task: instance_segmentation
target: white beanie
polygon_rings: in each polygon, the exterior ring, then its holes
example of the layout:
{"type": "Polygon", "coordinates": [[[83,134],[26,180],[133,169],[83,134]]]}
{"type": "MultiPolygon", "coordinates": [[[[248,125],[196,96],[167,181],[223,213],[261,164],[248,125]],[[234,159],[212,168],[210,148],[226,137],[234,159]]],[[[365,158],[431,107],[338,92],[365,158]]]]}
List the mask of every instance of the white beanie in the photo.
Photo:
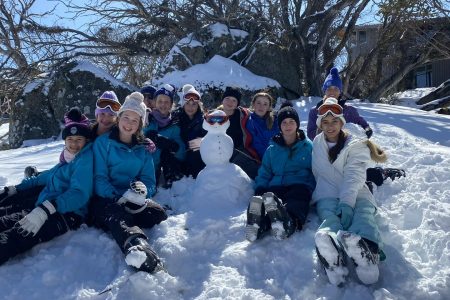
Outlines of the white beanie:
{"type": "Polygon", "coordinates": [[[318,116],[316,122],[317,127],[320,128],[321,128],[321,122],[324,117],[326,117],[326,115],[320,115],[319,112],[320,111],[322,106],[336,106],[342,113],[338,115],[334,114],[333,115],[333,116],[338,117],[342,122],[344,126],[346,123],[346,121],[343,114],[343,107],[338,104],[338,100],[332,97],[325,99],[322,105],[318,108],[318,116]]]}
{"type": "Polygon", "coordinates": [[[195,89],[193,85],[189,84],[185,84],[182,88],[182,96],[180,100],[180,104],[182,107],[185,103],[185,101],[184,97],[188,94],[196,94],[200,99],[201,97],[201,96],[199,92],[195,89]]]}
{"type": "Polygon", "coordinates": [[[143,101],[144,101],[144,95],[139,92],[133,92],[132,94],[128,95],[125,99],[125,101],[121,107],[119,111],[119,116],[122,112],[127,111],[131,111],[135,112],[140,116],[142,120],[142,124],[145,124],[146,112],[147,107],[143,101]]]}

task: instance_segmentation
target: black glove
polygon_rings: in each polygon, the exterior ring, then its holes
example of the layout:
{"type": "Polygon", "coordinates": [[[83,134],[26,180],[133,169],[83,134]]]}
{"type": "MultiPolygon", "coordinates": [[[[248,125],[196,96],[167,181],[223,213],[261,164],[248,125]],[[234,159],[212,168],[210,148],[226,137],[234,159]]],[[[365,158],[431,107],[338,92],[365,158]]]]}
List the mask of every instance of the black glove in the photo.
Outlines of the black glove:
{"type": "Polygon", "coordinates": [[[365,129],[365,133],[368,139],[370,139],[373,133],[372,129],[370,127],[366,127],[365,129]]]}
{"type": "Polygon", "coordinates": [[[167,150],[170,152],[177,152],[179,148],[179,145],[173,140],[168,138],[161,135],[158,135],[155,142],[157,148],[161,149],[162,150],[167,150]]]}

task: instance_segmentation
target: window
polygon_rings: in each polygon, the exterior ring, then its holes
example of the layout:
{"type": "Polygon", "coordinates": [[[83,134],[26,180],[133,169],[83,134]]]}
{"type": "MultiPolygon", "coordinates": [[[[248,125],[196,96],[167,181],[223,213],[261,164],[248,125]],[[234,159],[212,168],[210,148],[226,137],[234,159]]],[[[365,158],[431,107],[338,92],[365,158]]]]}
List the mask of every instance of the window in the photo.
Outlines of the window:
{"type": "Polygon", "coordinates": [[[415,78],[416,88],[429,87],[431,87],[432,83],[432,68],[431,64],[428,64],[428,65],[417,68],[415,72],[415,78]]]}

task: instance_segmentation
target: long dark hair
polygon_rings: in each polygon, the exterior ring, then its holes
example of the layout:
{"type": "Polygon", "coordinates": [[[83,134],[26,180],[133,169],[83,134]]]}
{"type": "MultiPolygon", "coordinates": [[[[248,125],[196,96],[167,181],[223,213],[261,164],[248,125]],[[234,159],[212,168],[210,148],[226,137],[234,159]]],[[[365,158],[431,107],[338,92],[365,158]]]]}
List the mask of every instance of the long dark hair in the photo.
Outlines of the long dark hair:
{"type": "Polygon", "coordinates": [[[348,136],[348,134],[342,130],[339,133],[338,140],[335,146],[331,147],[329,150],[329,159],[332,164],[337,158],[337,157],[342,149],[343,149],[348,136]]]}

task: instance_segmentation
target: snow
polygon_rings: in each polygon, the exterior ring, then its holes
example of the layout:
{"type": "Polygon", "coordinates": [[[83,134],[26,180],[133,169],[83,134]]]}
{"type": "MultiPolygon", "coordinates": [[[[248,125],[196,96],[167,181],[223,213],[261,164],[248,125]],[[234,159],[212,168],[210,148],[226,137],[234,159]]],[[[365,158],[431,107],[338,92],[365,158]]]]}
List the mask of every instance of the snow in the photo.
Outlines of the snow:
{"type": "Polygon", "coordinates": [[[208,25],[210,30],[213,37],[220,37],[224,35],[228,35],[230,34],[234,37],[240,38],[243,39],[248,36],[248,32],[242,30],[236,29],[229,29],[225,24],[219,23],[214,23],[216,24],[208,25]]]}
{"type": "Polygon", "coordinates": [[[164,77],[156,79],[153,83],[156,86],[166,83],[170,83],[176,86],[182,86],[187,83],[192,84],[198,90],[206,90],[210,87],[218,87],[224,89],[228,86],[237,86],[247,90],[257,90],[269,87],[280,87],[280,84],[276,81],[269,78],[256,75],[251,72],[234,61],[218,55],[215,55],[211,60],[204,64],[197,64],[183,71],[174,71],[166,74],[164,77]]]}
{"type": "Polygon", "coordinates": [[[181,39],[181,40],[177,42],[177,46],[180,47],[188,47],[193,48],[198,47],[202,47],[203,45],[202,43],[195,39],[194,38],[192,33],[187,36],[181,39]]]}
{"type": "Polygon", "coordinates": [[[132,89],[132,90],[136,89],[118,80],[96,65],[90,61],[86,60],[80,60],[78,61],[77,62],[77,66],[73,68],[70,72],[83,71],[89,72],[93,73],[96,77],[101,78],[107,81],[108,81],[114,86],[118,87],[122,87],[126,89],[132,89]]]}
{"type": "MultiPolygon", "coordinates": [[[[167,270],[151,275],[141,272],[135,273],[126,264],[123,254],[109,234],[84,226],[80,229],[38,246],[0,266],[0,288],[3,299],[252,299],[450,299],[450,117],[426,112],[412,108],[352,101],[374,130],[373,140],[388,152],[390,160],[382,166],[404,168],[408,177],[386,182],[374,192],[379,208],[378,220],[388,259],[380,265],[380,280],[372,285],[366,286],[357,281],[354,269],[349,269],[349,277],[344,287],[339,288],[330,284],[315,255],[314,236],[319,224],[313,208],[304,229],[282,242],[270,236],[252,243],[245,240],[245,222],[248,199],[224,199],[225,190],[203,195],[198,190],[194,200],[196,181],[189,177],[175,183],[170,190],[160,189],[154,200],[172,207],[169,218],[147,232],[150,243],[163,261],[167,270]],[[101,295],[96,295],[106,287],[112,288],[101,295]]],[[[19,183],[26,165],[36,165],[39,170],[48,169],[56,163],[63,146],[62,140],[20,149],[0,151],[0,186],[19,183]]],[[[304,98],[295,104],[301,119],[301,128],[305,129],[309,108],[316,104],[319,98],[304,98]]],[[[347,128],[354,133],[363,135],[362,129],[347,123],[347,128]]],[[[223,183],[231,180],[230,174],[225,171],[219,177],[223,183]]]]}

